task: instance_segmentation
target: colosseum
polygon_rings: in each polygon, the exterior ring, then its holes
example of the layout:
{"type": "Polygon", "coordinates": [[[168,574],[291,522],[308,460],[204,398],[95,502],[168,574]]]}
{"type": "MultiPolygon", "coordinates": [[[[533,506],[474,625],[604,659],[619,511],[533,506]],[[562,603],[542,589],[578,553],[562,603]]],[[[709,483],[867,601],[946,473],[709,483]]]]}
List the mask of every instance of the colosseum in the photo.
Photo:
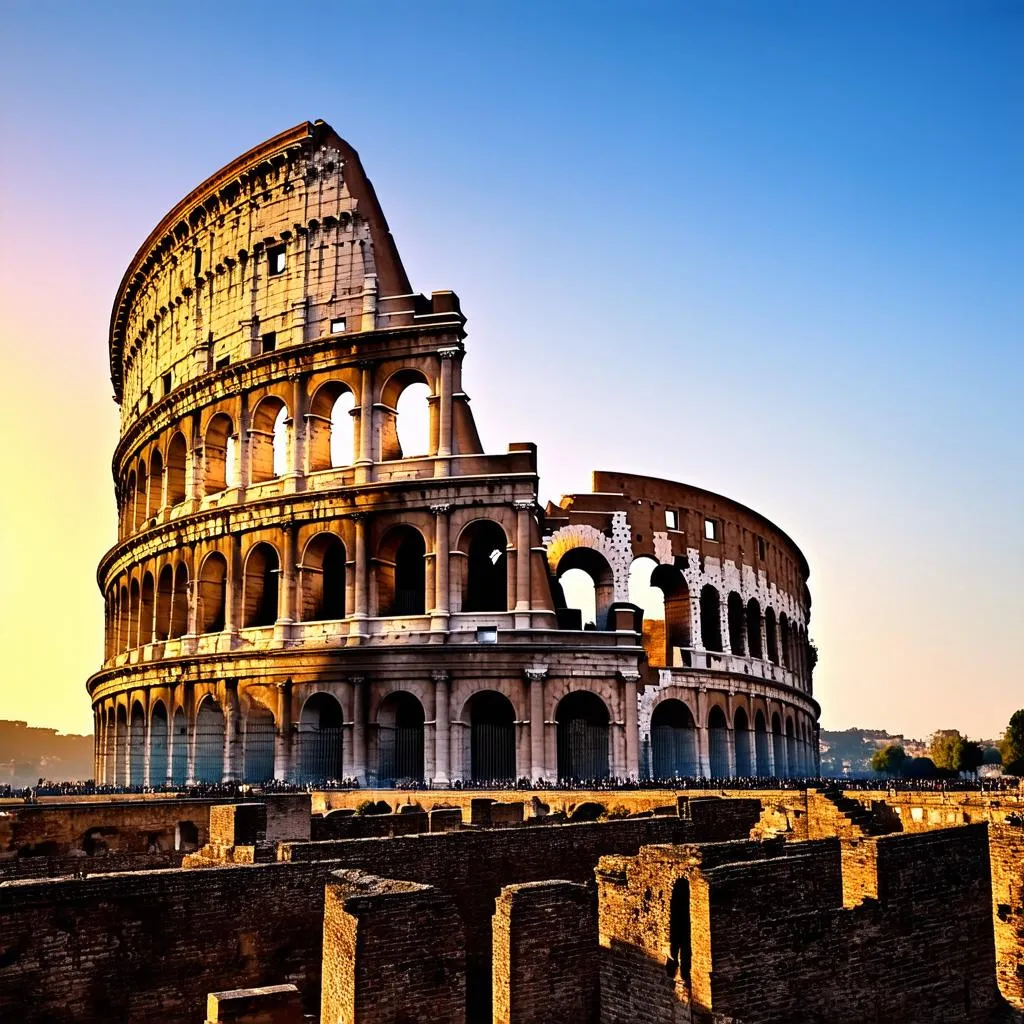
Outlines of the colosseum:
{"type": "Polygon", "coordinates": [[[816,773],[818,705],[813,696],[808,564],[793,540],[764,516],[731,499],[688,485],[617,472],[595,472],[592,491],[539,505],[536,445],[515,441],[501,454],[484,453],[462,377],[467,323],[455,292],[414,293],[371,183],[355,151],[322,121],[297,125],[247,152],[200,184],[161,220],[132,260],[116,293],[109,333],[111,377],[122,420],[113,465],[120,535],[97,570],[106,608],[105,661],[88,683],[95,719],[95,779],[112,785],[275,780],[314,785],[347,778],[365,786],[627,778],[804,776],[816,773]]]}

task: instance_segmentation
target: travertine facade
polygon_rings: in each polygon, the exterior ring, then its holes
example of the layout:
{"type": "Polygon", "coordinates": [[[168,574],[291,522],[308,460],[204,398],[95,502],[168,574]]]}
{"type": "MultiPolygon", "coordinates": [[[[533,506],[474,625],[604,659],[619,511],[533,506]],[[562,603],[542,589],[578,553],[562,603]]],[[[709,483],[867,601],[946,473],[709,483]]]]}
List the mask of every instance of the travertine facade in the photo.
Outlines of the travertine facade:
{"type": "Polygon", "coordinates": [[[97,780],[135,786],[229,779],[316,782],[347,777],[383,787],[402,780],[541,779],[655,775],[800,775],[815,771],[818,706],[811,695],[806,561],[788,537],[754,511],[700,489],[627,475],[597,474],[595,491],[539,509],[535,446],[516,442],[503,454],[484,454],[462,382],[466,322],[454,293],[414,294],[360,158],[326,123],[300,124],[250,151],[200,185],[163,218],[132,261],[116,295],[110,330],[111,371],[122,432],[113,461],[121,533],[98,569],[107,613],[105,664],[88,683],[95,714],[97,780]],[[560,581],[574,568],[593,580],[595,629],[567,604],[560,581]],[[664,594],[665,615],[643,621],[629,598],[637,572],[664,594]],[[411,451],[402,417],[415,399],[430,423],[423,451],[411,451]]]}

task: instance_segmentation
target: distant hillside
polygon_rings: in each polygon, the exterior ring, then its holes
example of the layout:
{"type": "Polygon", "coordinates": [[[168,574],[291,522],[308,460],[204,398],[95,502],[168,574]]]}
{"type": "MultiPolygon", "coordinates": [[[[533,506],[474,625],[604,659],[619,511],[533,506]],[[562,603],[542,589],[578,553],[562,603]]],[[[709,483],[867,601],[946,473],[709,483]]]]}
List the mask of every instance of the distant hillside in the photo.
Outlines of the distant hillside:
{"type": "Polygon", "coordinates": [[[93,737],[89,735],[61,735],[55,729],[31,727],[24,721],[0,720],[0,785],[24,786],[34,784],[40,778],[58,781],[91,779],[93,773],[93,737]]]}
{"type": "Polygon", "coordinates": [[[891,734],[884,730],[853,727],[846,730],[838,731],[820,730],[821,773],[825,777],[866,777],[874,775],[870,767],[870,760],[875,751],[890,744],[902,745],[910,756],[924,755],[927,745],[923,740],[907,739],[899,734],[891,734]]]}

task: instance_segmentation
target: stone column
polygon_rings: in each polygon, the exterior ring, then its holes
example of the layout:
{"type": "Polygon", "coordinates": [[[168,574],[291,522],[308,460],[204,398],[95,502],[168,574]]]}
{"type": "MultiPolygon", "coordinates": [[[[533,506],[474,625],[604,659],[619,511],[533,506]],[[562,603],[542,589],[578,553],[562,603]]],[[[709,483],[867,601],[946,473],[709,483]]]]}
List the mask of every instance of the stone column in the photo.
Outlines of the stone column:
{"type": "MultiPolygon", "coordinates": [[[[304,478],[303,468],[304,452],[304,428],[307,422],[304,417],[305,409],[305,381],[301,375],[294,378],[292,382],[292,401],[290,430],[291,448],[288,471],[286,477],[284,489],[286,493],[294,493],[301,489],[304,478]]],[[[293,305],[293,312],[297,305],[301,305],[303,317],[301,325],[292,321],[301,334],[304,323],[305,303],[293,305]]]]}
{"type": "Polygon", "coordinates": [[[186,784],[194,784],[196,780],[195,771],[195,745],[196,739],[195,716],[196,711],[194,689],[193,684],[187,684],[184,704],[186,720],[186,784]]]}
{"type": "Polygon", "coordinates": [[[452,436],[453,430],[453,401],[452,372],[453,360],[460,351],[458,347],[447,347],[439,350],[440,364],[439,409],[439,434],[437,456],[435,463],[435,476],[449,476],[449,459],[453,452],[452,436]]]}
{"type": "Polygon", "coordinates": [[[698,776],[704,778],[710,778],[710,761],[709,734],[707,722],[708,716],[708,701],[706,689],[702,687],[698,692],[696,701],[697,709],[696,733],[697,747],[698,776]]]}
{"type": "Polygon", "coordinates": [[[297,525],[293,520],[284,527],[284,549],[281,567],[278,617],[275,630],[275,639],[284,643],[290,636],[289,628],[296,620],[297,589],[296,582],[298,567],[297,542],[297,525]]]}
{"type": "Polygon", "coordinates": [[[278,781],[287,782],[293,781],[294,777],[291,771],[292,752],[291,695],[292,684],[290,679],[277,685],[277,706],[275,740],[275,755],[274,776],[278,781]]]}
{"type": "Polygon", "coordinates": [[[620,673],[624,683],[624,699],[625,703],[624,714],[625,738],[625,777],[633,779],[639,779],[639,745],[637,691],[637,684],[641,677],[639,672],[624,672],[620,673]]]}
{"type": "Polygon", "coordinates": [[[143,702],[144,712],[144,726],[143,741],[144,745],[143,758],[143,785],[147,787],[152,785],[151,778],[152,728],[150,712],[151,695],[148,689],[143,702]]]}
{"type": "Polygon", "coordinates": [[[350,635],[357,638],[366,637],[366,620],[368,616],[369,607],[369,561],[367,547],[367,522],[365,513],[353,513],[350,518],[354,521],[355,532],[354,543],[355,578],[354,599],[354,609],[351,616],[352,620],[350,635]]]}
{"type": "Polygon", "coordinates": [[[230,537],[228,557],[228,568],[226,586],[224,631],[230,634],[236,633],[242,620],[243,576],[243,569],[241,555],[241,536],[233,533],[230,537]]]}
{"type": "Polygon", "coordinates": [[[450,755],[450,724],[452,716],[450,705],[450,674],[444,670],[436,670],[431,673],[435,689],[435,756],[434,781],[448,787],[451,780],[450,755]]]}
{"type": "Polygon", "coordinates": [[[526,668],[524,674],[529,688],[530,740],[531,761],[530,768],[530,782],[546,778],[545,764],[544,723],[544,685],[548,671],[546,667],[526,668]]]}
{"type": "Polygon", "coordinates": [[[730,629],[729,628],[728,601],[728,593],[723,586],[719,591],[719,602],[720,628],[722,648],[722,653],[728,655],[732,654],[730,629]]]}
{"type": "Polygon", "coordinates": [[[367,751],[367,727],[370,683],[366,676],[354,675],[349,677],[353,692],[353,775],[361,785],[366,785],[368,776],[367,751]]]}
{"type": "Polygon", "coordinates": [[[242,774],[237,763],[239,759],[240,745],[238,741],[240,714],[237,689],[238,679],[226,679],[224,685],[224,699],[223,703],[225,726],[222,781],[238,780],[242,774]]]}
{"type": "Polygon", "coordinates": [[[372,478],[373,452],[373,383],[372,364],[364,361],[361,366],[359,432],[358,457],[355,464],[355,483],[367,483],[372,478]]]}
{"type": "Polygon", "coordinates": [[[530,624],[529,612],[531,607],[531,534],[532,518],[535,506],[534,500],[513,501],[513,507],[517,513],[516,568],[516,614],[516,628],[528,628],[530,624]]]}
{"type": "Polygon", "coordinates": [[[452,506],[448,504],[437,504],[430,507],[431,513],[435,516],[434,589],[431,627],[432,631],[447,632],[449,624],[450,591],[450,559],[449,514],[452,506]]]}

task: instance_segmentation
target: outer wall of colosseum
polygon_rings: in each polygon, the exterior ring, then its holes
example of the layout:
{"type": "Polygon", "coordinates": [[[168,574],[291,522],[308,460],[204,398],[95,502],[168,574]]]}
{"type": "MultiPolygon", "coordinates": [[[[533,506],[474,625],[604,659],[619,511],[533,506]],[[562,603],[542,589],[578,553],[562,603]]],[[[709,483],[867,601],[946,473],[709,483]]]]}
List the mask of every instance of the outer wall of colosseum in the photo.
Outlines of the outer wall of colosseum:
{"type": "Polygon", "coordinates": [[[503,454],[484,454],[463,383],[465,320],[455,293],[414,294],[377,199],[356,153],[323,122],[302,124],[251,150],[201,184],[162,219],[133,259],[117,292],[110,330],[111,375],[121,414],[121,437],[113,458],[120,535],[97,572],[106,603],[105,662],[88,683],[95,714],[97,780],[136,786],[230,779],[317,782],[348,777],[366,784],[669,775],[795,776],[815,770],[818,706],[811,693],[808,566],[793,542],[767,520],[736,502],[693,487],[621,474],[597,473],[594,491],[539,508],[535,446],[513,442],[503,454]],[[591,588],[589,607],[569,592],[568,572],[591,588]],[[637,587],[656,597],[638,609],[637,587]]]}

